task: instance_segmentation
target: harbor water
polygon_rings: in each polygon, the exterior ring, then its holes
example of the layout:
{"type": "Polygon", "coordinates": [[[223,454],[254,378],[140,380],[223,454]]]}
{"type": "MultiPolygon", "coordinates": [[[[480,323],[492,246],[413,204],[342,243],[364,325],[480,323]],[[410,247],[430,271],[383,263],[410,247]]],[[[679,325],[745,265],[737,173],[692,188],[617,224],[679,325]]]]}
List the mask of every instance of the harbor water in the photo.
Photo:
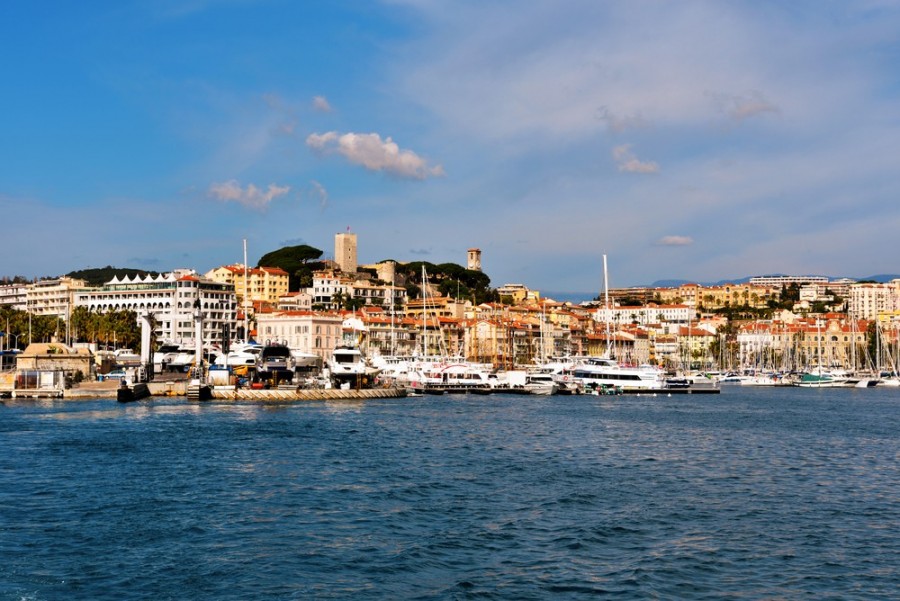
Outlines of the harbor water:
{"type": "Polygon", "coordinates": [[[170,398],[120,404],[113,401],[4,401],[0,406],[0,599],[30,600],[69,599],[591,599],[897,599],[900,585],[900,389],[819,389],[730,387],[718,395],[539,396],[430,396],[349,403],[190,402],[170,398]]]}

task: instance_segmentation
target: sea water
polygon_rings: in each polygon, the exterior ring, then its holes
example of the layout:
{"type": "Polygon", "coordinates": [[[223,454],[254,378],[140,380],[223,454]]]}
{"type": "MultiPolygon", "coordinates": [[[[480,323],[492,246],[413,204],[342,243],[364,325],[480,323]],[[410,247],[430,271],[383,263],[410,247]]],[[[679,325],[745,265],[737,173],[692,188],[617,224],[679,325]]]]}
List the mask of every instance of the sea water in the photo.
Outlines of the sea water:
{"type": "Polygon", "coordinates": [[[731,387],[718,395],[566,396],[433,396],[352,403],[192,403],[176,399],[153,399],[123,405],[113,401],[5,401],[0,407],[0,599],[590,599],[890,599],[900,594],[900,389],[771,389],[731,387]]]}

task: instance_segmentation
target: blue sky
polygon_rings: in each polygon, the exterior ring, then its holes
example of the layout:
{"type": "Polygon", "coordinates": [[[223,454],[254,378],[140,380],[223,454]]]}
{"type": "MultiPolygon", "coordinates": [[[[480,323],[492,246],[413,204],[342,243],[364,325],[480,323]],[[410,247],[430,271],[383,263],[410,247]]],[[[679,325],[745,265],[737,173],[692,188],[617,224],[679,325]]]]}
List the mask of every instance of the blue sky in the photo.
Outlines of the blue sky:
{"type": "Polygon", "coordinates": [[[349,228],[359,236],[359,261],[418,260],[464,264],[468,247],[479,247],[493,284],[518,283],[550,291],[593,291],[602,286],[602,254],[608,255],[611,286],[640,285],[667,278],[707,281],[769,273],[863,276],[898,272],[900,246],[900,2],[886,0],[834,1],[459,1],[121,0],[113,2],[7,2],[0,6],[0,210],[3,216],[0,275],[54,275],[108,264],[157,270],[190,267],[200,271],[242,260],[242,240],[247,238],[250,261],[285,245],[310,244],[332,255],[334,234],[349,228]]]}

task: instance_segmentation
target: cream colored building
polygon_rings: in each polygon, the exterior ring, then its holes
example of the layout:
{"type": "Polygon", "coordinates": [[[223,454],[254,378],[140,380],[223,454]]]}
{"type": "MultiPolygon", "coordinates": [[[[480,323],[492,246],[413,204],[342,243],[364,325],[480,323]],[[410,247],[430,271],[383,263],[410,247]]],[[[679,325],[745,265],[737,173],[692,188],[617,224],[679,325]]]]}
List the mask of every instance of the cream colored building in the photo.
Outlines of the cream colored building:
{"type": "Polygon", "coordinates": [[[259,267],[247,268],[242,264],[235,264],[218,267],[204,274],[207,279],[233,286],[241,307],[245,302],[254,303],[262,302],[277,305],[281,297],[287,294],[289,289],[289,274],[278,267],[259,267]]]}
{"type": "Polygon", "coordinates": [[[76,294],[80,291],[87,289],[87,283],[83,280],[66,277],[56,279],[39,281],[28,286],[26,293],[26,310],[35,315],[53,315],[68,319],[75,302],[76,294]]]}
{"type": "Polygon", "coordinates": [[[735,284],[724,284],[720,286],[702,286],[695,284],[686,284],[681,286],[672,288],[658,288],[653,290],[654,296],[661,303],[684,304],[694,307],[702,307],[705,311],[729,306],[733,307],[746,305],[759,308],[767,306],[769,300],[776,300],[780,298],[781,288],[767,285],[735,284]]]}
{"type": "Polygon", "coordinates": [[[505,297],[510,297],[514,306],[527,301],[538,301],[540,298],[540,293],[536,291],[532,291],[526,286],[522,284],[514,284],[506,284],[498,288],[497,291],[501,298],[505,297]]]}

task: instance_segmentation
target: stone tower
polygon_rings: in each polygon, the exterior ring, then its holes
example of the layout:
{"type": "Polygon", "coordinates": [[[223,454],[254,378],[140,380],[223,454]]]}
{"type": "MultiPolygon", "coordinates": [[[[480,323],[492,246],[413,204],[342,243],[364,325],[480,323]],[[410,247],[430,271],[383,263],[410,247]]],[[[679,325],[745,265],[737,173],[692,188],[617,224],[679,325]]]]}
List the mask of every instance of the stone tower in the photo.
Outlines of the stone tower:
{"type": "Polygon", "coordinates": [[[467,269],[477,271],[481,271],[481,250],[477,248],[470,248],[467,252],[467,269]]]}
{"type": "Polygon", "coordinates": [[[357,235],[354,233],[350,233],[348,227],[348,232],[335,234],[335,261],[342,272],[351,274],[356,272],[358,267],[357,258],[357,235]]]}

